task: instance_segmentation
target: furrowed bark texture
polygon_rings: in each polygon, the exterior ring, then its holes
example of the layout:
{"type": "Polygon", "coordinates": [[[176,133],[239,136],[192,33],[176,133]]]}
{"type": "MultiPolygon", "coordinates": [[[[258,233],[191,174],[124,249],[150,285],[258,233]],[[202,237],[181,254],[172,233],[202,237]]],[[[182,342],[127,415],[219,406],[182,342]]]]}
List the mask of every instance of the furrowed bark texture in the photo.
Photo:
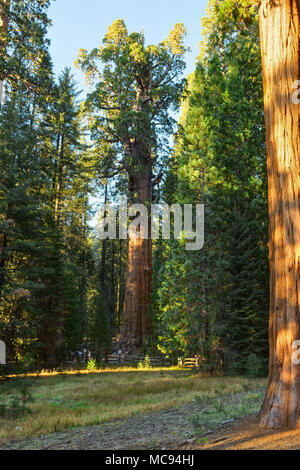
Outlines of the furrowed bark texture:
{"type": "MultiPolygon", "coordinates": [[[[150,334],[150,322],[148,314],[150,299],[152,280],[152,242],[149,226],[149,239],[135,238],[129,236],[128,247],[128,259],[126,281],[126,287],[123,318],[120,342],[121,346],[138,346],[145,341],[150,334]]],[[[152,200],[151,179],[151,161],[149,156],[148,163],[141,173],[131,178],[130,192],[137,194],[139,204],[143,204],[147,205],[152,200]]]]}
{"type": "Polygon", "coordinates": [[[300,173],[299,118],[300,104],[296,103],[295,83],[299,78],[299,0],[279,0],[273,1],[263,0],[260,7],[260,27],[263,73],[269,191],[270,238],[269,245],[271,280],[269,333],[270,351],[268,389],[260,414],[260,424],[268,427],[295,426],[300,425],[300,365],[293,364],[292,355],[294,351],[292,346],[294,341],[300,340],[300,281],[299,277],[300,269],[300,173]]]}

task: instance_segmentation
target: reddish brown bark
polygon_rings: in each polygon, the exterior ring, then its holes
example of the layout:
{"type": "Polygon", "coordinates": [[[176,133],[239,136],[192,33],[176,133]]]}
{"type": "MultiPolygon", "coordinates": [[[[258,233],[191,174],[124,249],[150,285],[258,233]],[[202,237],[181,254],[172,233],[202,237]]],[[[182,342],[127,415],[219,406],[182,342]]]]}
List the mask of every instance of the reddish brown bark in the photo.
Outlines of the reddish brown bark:
{"type": "MultiPolygon", "coordinates": [[[[137,346],[144,342],[150,334],[150,322],[148,313],[152,283],[152,241],[150,237],[150,226],[149,228],[149,239],[145,239],[141,238],[137,239],[129,236],[128,247],[128,259],[126,279],[126,286],[123,317],[120,344],[123,346],[137,346]]],[[[136,203],[148,205],[152,200],[151,177],[151,160],[149,154],[148,159],[148,165],[138,174],[130,178],[130,194],[136,194],[136,203]]]]}
{"type": "MultiPolygon", "coordinates": [[[[148,239],[136,239],[129,236],[128,247],[128,258],[126,278],[126,286],[121,334],[119,343],[123,346],[140,346],[150,334],[150,323],[148,315],[152,285],[152,246],[150,224],[149,220],[148,233],[148,239]]],[[[152,131],[149,117],[151,110],[149,106],[150,86],[151,80],[148,75],[150,71],[145,69],[145,76],[140,78],[136,93],[136,99],[134,110],[139,114],[138,123],[143,115],[142,124],[137,124],[136,132],[137,136],[129,138],[125,146],[125,150],[129,158],[130,163],[127,168],[128,174],[130,203],[142,204],[149,208],[152,201],[153,186],[152,179],[152,131]]]]}
{"type": "Polygon", "coordinates": [[[147,314],[150,302],[151,282],[151,256],[152,258],[151,240],[135,239],[130,238],[128,246],[129,253],[128,256],[128,262],[126,282],[126,290],[124,308],[124,313],[120,343],[124,346],[137,346],[144,342],[150,333],[150,322],[147,314]]]}
{"type": "Polygon", "coordinates": [[[293,350],[292,345],[295,340],[300,340],[300,204],[300,162],[299,129],[300,105],[292,102],[293,83],[299,79],[299,0],[263,0],[260,7],[260,27],[264,88],[264,97],[269,190],[270,242],[269,240],[271,280],[270,315],[269,331],[270,353],[268,388],[264,403],[260,413],[260,424],[270,427],[285,426],[295,426],[300,424],[300,365],[293,364],[292,358],[293,350]]]}

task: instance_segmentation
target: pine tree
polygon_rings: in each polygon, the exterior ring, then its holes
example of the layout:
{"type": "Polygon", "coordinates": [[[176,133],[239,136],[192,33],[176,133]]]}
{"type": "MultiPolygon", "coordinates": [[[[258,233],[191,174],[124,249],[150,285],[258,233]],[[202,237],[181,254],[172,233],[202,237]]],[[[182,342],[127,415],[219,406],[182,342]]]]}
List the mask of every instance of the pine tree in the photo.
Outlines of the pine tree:
{"type": "MultiPolygon", "coordinates": [[[[206,35],[194,76],[190,78],[170,176],[175,188],[172,202],[205,204],[205,246],[200,253],[181,253],[182,247],[169,245],[166,252],[167,262],[162,274],[162,286],[158,291],[159,322],[167,328],[168,332],[161,340],[162,347],[167,350],[165,344],[172,342],[177,354],[201,354],[209,368],[225,367],[233,372],[245,373],[248,354],[255,351],[264,367],[266,363],[267,349],[268,272],[267,265],[267,193],[264,136],[263,137],[262,89],[257,17],[253,16],[249,23],[241,22],[233,7],[233,2],[210,2],[209,16],[204,22],[206,35]]],[[[167,187],[164,193],[172,197],[167,187]]]]}
{"type": "Polygon", "coordinates": [[[18,89],[21,83],[29,91],[42,92],[43,87],[39,81],[37,73],[46,56],[48,55],[48,48],[49,42],[46,38],[47,29],[51,21],[47,18],[47,11],[50,4],[50,0],[0,0],[0,22],[1,26],[0,41],[0,104],[2,104],[3,96],[3,87],[4,83],[11,89],[18,89]]]}

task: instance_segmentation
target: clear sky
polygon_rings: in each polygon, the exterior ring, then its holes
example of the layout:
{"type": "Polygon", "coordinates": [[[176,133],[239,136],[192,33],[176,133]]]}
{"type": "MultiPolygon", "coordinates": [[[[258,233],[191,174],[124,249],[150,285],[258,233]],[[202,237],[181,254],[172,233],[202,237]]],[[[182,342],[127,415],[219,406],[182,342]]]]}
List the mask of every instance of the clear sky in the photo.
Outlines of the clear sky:
{"type": "Polygon", "coordinates": [[[186,57],[187,64],[186,75],[194,71],[195,58],[199,52],[199,43],[201,39],[201,18],[205,15],[208,0],[107,0],[55,0],[49,10],[49,15],[53,22],[49,35],[51,42],[51,53],[54,64],[55,73],[60,73],[65,66],[71,66],[76,79],[80,84],[80,88],[84,89],[84,79],[81,71],[74,69],[73,64],[81,47],[90,50],[100,45],[107,29],[114,20],[119,19],[124,20],[129,32],[145,30],[146,42],[155,44],[163,40],[168,34],[176,22],[183,22],[189,32],[185,43],[190,46],[192,50],[186,57]]]}
{"type": "MultiPolygon", "coordinates": [[[[186,75],[194,71],[195,65],[195,59],[199,53],[199,44],[201,40],[201,18],[205,16],[208,0],[87,0],[57,0],[52,2],[49,12],[49,16],[52,20],[53,24],[48,34],[51,40],[51,55],[53,60],[55,73],[59,74],[65,66],[71,66],[76,80],[79,84],[79,89],[85,90],[84,74],[73,66],[80,48],[90,50],[100,45],[110,25],[117,19],[123,19],[129,32],[140,31],[144,28],[146,43],[159,43],[168,36],[169,32],[177,22],[184,23],[187,29],[186,44],[191,48],[191,52],[186,55],[187,68],[186,75]]],[[[102,203],[102,199],[92,198],[94,207],[102,203]]],[[[96,222],[95,217],[91,222],[91,226],[95,226],[96,222]]],[[[80,98],[85,98],[83,93],[80,98]]]]}

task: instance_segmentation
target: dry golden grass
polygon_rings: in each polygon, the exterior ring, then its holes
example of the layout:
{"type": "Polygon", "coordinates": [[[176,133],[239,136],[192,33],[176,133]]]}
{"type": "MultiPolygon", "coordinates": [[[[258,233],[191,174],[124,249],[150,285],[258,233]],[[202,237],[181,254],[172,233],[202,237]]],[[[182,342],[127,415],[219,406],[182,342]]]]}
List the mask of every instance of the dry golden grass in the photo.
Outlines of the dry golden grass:
{"type": "Polygon", "coordinates": [[[1,419],[0,434],[0,445],[8,441],[23,439],[27,437],[39,436],[68,429],[72,427],[95,425],[122,418],[126,418],[135,414],[161,410],[185,404],[194,400],[195,395],[218,396],[255,389],[263,384],[262,380],[249,380],[245,378],[202,377],[190,371],[176,368],[140,370],[127,368],[123,369],[102,370],[90,372],[84,371],[74,371],[59,373],[28,374],[26,377],[32,382],[31,392],[35,400],[31,407],[32,413],[16,420],[1,419]]]}

